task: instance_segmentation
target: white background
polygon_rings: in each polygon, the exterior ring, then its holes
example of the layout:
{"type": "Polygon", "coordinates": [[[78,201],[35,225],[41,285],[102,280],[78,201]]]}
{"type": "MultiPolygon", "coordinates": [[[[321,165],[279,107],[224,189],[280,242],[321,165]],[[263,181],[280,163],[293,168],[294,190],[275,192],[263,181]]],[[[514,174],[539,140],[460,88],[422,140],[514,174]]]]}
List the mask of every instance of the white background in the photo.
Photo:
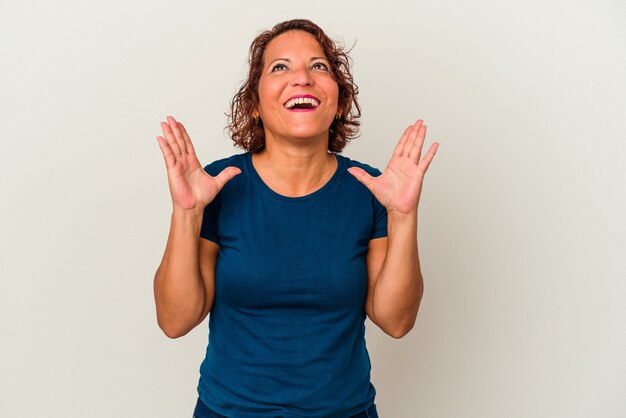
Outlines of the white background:
{"type": "Polygon", "coordinates": [[[164,165],[155,137],[160,133],[159,123],[169,113],[186,123],[203,164],[236,152],[224,130],[229,101],[245,75],[248,43],[261,31],[284,19],[309,17],[346,46],[356,43],[351,54],[363,109],[362,134],[343,154],[383,169],[403,128],[422,117],[428,126],[427,145],[436,140],[442,144],[427,176],[420,206],[419,243],[426,289],[415,328],[403,340],[388,338],[368,322],[367,339],[382,418],[626,417],[626,265],[626,192],[626,4],[622,1],[357,1],[277,2],[0,0],[0,212],[0,417],[190,417],[195,403],[198,371],[207,342],[206,321],[182,339],[168,340],[156,326],[151,282],[165,245],[171,208],[164,165]]]}

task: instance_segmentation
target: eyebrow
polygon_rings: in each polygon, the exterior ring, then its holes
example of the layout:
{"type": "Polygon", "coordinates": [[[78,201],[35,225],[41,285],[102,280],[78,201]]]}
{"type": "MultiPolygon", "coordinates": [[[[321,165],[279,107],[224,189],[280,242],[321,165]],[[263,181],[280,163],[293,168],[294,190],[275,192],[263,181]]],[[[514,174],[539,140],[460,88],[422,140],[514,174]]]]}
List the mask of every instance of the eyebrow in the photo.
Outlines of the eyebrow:
{"type": "MultiPolygon", "coordinates": [[[[277,58],[271,62],[270,65],[277,61],[285,61],[290,63],[291,61],[290,59],[286,58],[277,58]]],[[[323,60],[328,61],[328,59],[324,57],[313,57],[309,60],[312,61],[319,60],[319,59],[323,60]]]]}

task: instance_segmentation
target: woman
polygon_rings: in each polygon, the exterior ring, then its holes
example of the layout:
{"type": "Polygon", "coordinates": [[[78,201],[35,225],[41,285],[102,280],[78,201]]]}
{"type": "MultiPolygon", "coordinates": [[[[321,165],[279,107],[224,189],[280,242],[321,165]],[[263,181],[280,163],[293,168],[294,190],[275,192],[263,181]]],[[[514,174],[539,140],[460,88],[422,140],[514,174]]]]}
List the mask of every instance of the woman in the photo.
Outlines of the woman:
{"type": "Polygon", "coordinates": [[[319,27],[306,19],[283,22],[258,36],[251,45],[249,77],[231,103],[230,127],[233,140],[247,152],[214,162],[202,170],[185,127],[170,116],[162,126],[164,137],[157,138],[165,159],[173,205],[170,234],[162,262],[156,272],[154,286],[158,324],[171,339],[185,335],[211,312],[209,343],[201,369],[195,417],[377,417],[374,402],[375,391],[370,381],[370,365],[364,339],[364,315],[388,334],[399,339],[413,327],[423,291],[417,245],[417,211],[423,177],[438,147],[435,142],[420,161],[426,129],[421,119],[405,130],[384,173],[337,154],[357,134],[359,110],[347,55],[330,40],[319,27]]]}

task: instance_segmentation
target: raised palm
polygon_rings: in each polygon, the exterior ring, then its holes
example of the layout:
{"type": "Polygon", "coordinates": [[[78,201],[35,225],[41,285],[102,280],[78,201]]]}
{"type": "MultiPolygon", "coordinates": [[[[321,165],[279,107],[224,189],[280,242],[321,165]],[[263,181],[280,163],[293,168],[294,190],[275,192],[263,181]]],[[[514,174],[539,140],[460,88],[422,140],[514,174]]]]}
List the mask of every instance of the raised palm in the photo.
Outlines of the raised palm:
{"type": "Polygon", "coordinates": [[[381,204],[385,206],[388,212],[403,215],[416,214],[424,176],[438,148],[438,143],[433,143],[424,157],[420,160],[421,153],[426,133],[426,127],[421,119],[407,128],[398,142],[391,159],[382,174],[375,178],[361,168],[353,167],[348,171],[368,188],[381,204]]]}
{"type": "Polygon", "coordinates": [[[211,176],[204,171],[196,155],[191,141],[182,123],[176,121],[173,117],[169,116],[166,122],[161,122],[164,137],[157,136],[157,139],[165,160],[167,170],[168,180],[174,210],[196,210],[201,209],[211,202],[224,185],[233,177],[241,172],[236,167],[228,167],[215,177],[211,176]]]}

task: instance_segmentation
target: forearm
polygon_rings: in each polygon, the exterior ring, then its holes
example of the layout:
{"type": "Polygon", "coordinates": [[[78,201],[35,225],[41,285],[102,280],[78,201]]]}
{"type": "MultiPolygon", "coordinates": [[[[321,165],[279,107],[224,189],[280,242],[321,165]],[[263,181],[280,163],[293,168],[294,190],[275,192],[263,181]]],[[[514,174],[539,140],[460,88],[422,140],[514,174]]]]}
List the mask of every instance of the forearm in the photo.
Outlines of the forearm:
{"type": "Polygon", "coordinates": [[[175,211],[172,215],[169,236],[164,256],[154,278],[154,291],[158,324],[165,334],[173,338],[184,335],[197,325],[201,318],[205,300],[205,291],[199,267],[198,257],[199,234],[202,221],[202,211],[195,213],[184,213],[175,211]]]}
{"type": "Polygon", "coordinates": [[[388,219],[388,241],[385,259],[377,278],[373,298],[373,309],[376,324],[393,337],[401,337],[411,330],[415,322],[423,292],[423,283],[418,252],[417,233],[417,213],[406,216],[394,216],[391,212],[388,219]]]}

